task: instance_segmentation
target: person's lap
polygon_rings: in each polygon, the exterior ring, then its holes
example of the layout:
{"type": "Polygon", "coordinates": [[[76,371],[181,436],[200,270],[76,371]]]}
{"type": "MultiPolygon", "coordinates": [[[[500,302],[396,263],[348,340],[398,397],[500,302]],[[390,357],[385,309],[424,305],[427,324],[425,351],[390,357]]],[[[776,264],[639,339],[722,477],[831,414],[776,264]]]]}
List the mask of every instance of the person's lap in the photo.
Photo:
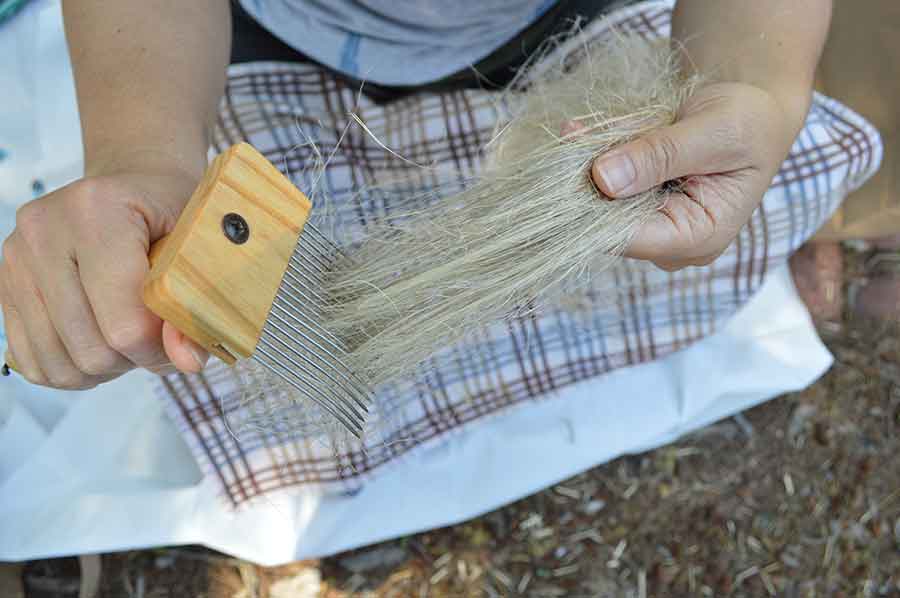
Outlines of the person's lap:
{"type": "MultiPolygon", "coordinates": [[[[554,388],[601,376],[629,365],[654,360],[702,339],[725,324],[806,239],[810,238],[839,203],[846,189],[871,175],[879,148],[877,135],[847,109],[819,95],[798,143],[753,220],[722,258],[709,266],[693,268],[671,274],[633,262],[626,263],[601,284],[624,284],[623,280],[639,281],[632,295],[613,302],[596,300],[579,316],[551,313],[535,322],[536,330],[521,339],[515,327],[486,339],[478,348],[459,347],[457,363],[445,363],[417,397],[385,392],[386,400],[416,411],[408,421],[440,426],[434,437],[472,425],[497,408],[493,402],[506,395],[509,409],[545,395],[549,390],[533,380],[553,380],[554,388]],[[508,377],[502,370],[516,365],[515,346],[546,349],[545,356],[508,377]],[[506,387],[519,389],[503,395],[491,382],[475,394],[465,388],[472,375],[501,376],[506,387]],[[840,160],[818,163],[819,155],[842,156],[840,160]],[[861,140],[847,137],[850,130],[867,131],[861,140]],[[576,353],[578,364],[596,364],[600,367],[567,365],[576,353]],[[485,362],[484,352],[500,349],[485,362]]],[[[477,174],[483,148],[499,121],[491,91],[471,89],[412,94],[401,102],[381,103],[359,96],[357,87],[313,63],[286,65],[252,63],[233,66],[234,86],[228,88],[222,128],[217,131],[216,150],[242,139],[241,132],[254,131],[247,139],[276,164],[287,169],[303,190],[316,179],[330,197],[330,209],[321,230],[351,228],[349,237],[363,233],[368,223],[391,217],[390,200],[365,190],[408,179],[417,190],[431,175],[385,152],[380,142],[421,163],[435,164],[446,177],[464,179],[477,174]],[[321,177],[311,177],[303,165],[310,164],[314,144],[333,157],[321,177]],[[354,127],[347,111],[356,111],[364,122],[388,124],[377,130],[378,143],[354,127]],[[260,131],[258,123],[271,123],[260,131]]],[[[650,3],[648,26],[636,20],[632,27],[652,27],[654,36],[665,30],[668,14],[662,3],[650,3]]],[[[395,431],[398,438],[419,434],[412,425],[395,431]]],[[[174,403],[193,400],[179,391],[166,395],[174,403]]],[[[217,396],[229,404],[228,392],[217,396]]]]}

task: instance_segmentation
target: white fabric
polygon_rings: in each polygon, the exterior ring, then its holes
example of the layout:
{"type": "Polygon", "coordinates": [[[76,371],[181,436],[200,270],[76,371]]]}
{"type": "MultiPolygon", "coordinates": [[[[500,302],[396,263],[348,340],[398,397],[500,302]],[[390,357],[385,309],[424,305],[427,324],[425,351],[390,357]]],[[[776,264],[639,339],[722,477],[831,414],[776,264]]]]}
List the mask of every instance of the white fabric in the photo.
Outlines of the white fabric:
{"type": "MultiPolygon", "coordinates": [[[[617,371],[510,414],[463,430],[438,447],[417,453],[402,465],[370,479],[356,496],[326,496],[310,490],[297,491],[233,512],[219,498],[216,482],[200,473],[186,446],[150,391],[150,376],[138,371],[85,394],[65,393],[30,386],[18,377],[0,380],[0,561],[197,542],[266,565],[321,555],[470,518],[621,454],[649,449],[713,421],[811,383],[832,363],[794,290],[785,268],[771,276],[757,296],[722,330],[688,349],[658,361],[617,371]]],[[[0,238],[13,228],[15,206],[31,198],[32,181],[39,177],[50,190],[74,178],[81,169],[77,112],[56,0],[37,0],[0,31],[0,89],[5,91],[0,110],[0,146],[8,155],[0,165],[0,238]]]]}

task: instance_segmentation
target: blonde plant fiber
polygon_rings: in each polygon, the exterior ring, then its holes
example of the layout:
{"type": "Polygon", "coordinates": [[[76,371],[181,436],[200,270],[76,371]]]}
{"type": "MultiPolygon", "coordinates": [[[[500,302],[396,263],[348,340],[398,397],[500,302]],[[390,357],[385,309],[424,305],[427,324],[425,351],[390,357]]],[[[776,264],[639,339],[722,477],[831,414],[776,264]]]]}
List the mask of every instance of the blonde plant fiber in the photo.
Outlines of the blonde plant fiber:
{"type": "MultiPolygon", "coordinates": [[[[612,31],[599,40],[582,40],[579,52],[562,54],[557,47],[535,57],[508,90],[497,94],[498,112],[507,114],[484,151],[484,167],[472,181],[448,183],[426,193],[401,192],[386,186],[360,191],[392,196],[392,220],[368,227],[361,241],[349,247],[322,282],[327,304],[321,307],[321,325],[348,347],[347,365],[375,387],[384,383],[411,382],[437,351],[473,337],[483,327],[551,305],[577,306],[579,293],[593,278],[616,264],[638,228],[665,203],[666,190],[660,187],[627,199],[607,200],[594,186],[589,175],[592,160],[615,147],[671,123],[699,80],[681,73],[679,57],[666,40],[650,41],[612,31]],[[579,130],[562,134],[574,120],[579,130]]],[[[242,440],[249,435],[273,436],[286,440],[312,439],[324,453],[335,454],[358,442],[318,405],[306,399],[250,360],[235,369],[243,393],[241,409],[229,414],[228,421],[242,440]]],[[[391,436],[392,420],[402,415],[381,407],[377,399],[370,410],[363,447],[385,442],[404,442],[391,436]]],[[[320,215],[334,208],[321,193],[318,175],[309,191],[319,197],[314,211],[320,215]]],[[[321,174],[331,157],[319,154],[313,143],[312,170],[321,174]]]]}
{"type": "Polygon", "coordinates": [[[584,46],[580,62],[545,60],[513,85],[527,91],[507,90],[500,98],[514,110],[485,150],[485,168],[464,190],[438,202],[423,200],[392,224],[373,227],[348,260],[338,263],[324,287],[332,302],[322,324],[351,347],[350,365],[376,385],[410,375],[421,363],[442,348],[465,340],[480,328],[503,319],[522,316],[569,293],[617,262],[638,228],[664,204],[666,192],[660,187],[630,198],[610,201],[597,190],[589,175],[593,159],[615,147],[672,122],[697,81],[680,73],[678,57],[665,40],[652,42],[615,33],[584,46]],[[562,133],[573,120],[581,126],[576,132],[562,133]]]}

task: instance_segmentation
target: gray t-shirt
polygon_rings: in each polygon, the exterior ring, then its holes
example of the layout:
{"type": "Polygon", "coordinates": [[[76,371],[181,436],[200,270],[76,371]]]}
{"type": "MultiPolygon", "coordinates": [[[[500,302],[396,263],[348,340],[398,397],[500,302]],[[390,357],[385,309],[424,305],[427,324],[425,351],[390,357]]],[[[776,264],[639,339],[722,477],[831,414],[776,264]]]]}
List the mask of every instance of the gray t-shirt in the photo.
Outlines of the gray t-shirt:
{"type": "Polygon", "coordinates": [[[242,6],[267,29],[293,47],[327,66],[356,78],[386,85],[414,85],[434,81],[479,61],[523,30],[554,4],[556,0],[241,0],[242,6]]]}

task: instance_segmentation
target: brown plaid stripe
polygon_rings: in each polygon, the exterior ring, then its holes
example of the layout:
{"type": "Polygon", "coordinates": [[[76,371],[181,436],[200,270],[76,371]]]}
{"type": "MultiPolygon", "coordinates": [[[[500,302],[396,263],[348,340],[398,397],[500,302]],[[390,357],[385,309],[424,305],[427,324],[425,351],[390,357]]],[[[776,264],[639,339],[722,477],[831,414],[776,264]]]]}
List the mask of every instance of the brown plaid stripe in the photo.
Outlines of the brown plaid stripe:
{"type": "MultiPolygon", "coordinates": [[[[712,265],[667,273],[630,260],[592,282],[575,307],[542,310],[539,314],[495,325],[467,344],[449,348],[434,356],[411,386],[382,388],[376,400],[386,423],[380,438],[363,445],[330,445],[326,439],[291,431],[251,434],[236,441],[223,414],[237,411],[240,391],[232,374],[221,364],[212,364],[201,376],[176,375],[161,380],[159,390],[199,462],[219,480],[226,498],[235,506],[277,489],[316,484],[338,492],[356,492],[371,472],[479,422],[619,368],[661,358],[714,332],[760,287],[768,271],[782,262],[826,221],[847,192],[869,178],[880,161],[881,147],[877,133],[862,119],[829,98],[817,95],[805,126],[761,206],[728,251],[712,265]]],[[[323,70],[310,64],[261,63],[233,67],[214,138],[214,150],[242,140],[250,141],[306,191],[318,181],[330,198],[314,210],[316,225],[344,243],[357,237],[369,223],[391,218],[404,193],[380,193],[371,189],[389,183],[409,192],[428,190],[451,179],[463,183],[478,173],[484,147],[504,113],[490,93],[476,90],[413,96],[381,107],[323,70]],[[432,168],[419,168],[385,151],[358,127],[350,125],[349,112],[357,113],[385,144],[409,160],[432,168]],[[329,161],[323,175],[311,167],[316,158],[311,141],[329,161]]],[[[625,31],[651,38],[667,34],[672,10],[669,2],[644,2],[619,11],[609,21],[625,31]]],[[[603,36],[608,24],[592,23],[584,30],[587,36],[603,36]]],[[[581,47],[575,43],[568,51],[567,60],[577,60],[581,47]]]]}

